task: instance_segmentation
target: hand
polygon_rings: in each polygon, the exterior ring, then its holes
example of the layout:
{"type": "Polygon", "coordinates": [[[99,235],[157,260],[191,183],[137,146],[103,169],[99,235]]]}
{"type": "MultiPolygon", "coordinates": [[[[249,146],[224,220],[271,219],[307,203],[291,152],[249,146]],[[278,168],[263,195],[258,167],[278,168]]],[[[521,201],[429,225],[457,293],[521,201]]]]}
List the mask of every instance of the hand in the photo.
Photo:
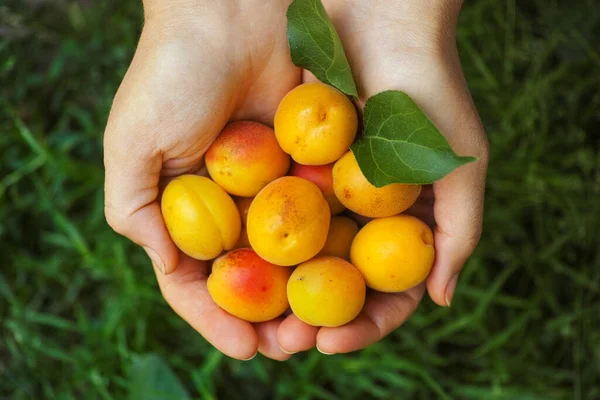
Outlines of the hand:
{"type": "MultiPolygon", "coordinates": [[[[488,156],[487,140],[463,76],[455,42],[455,28],[462,1],[453,0],[437,0],[425,2],[413,0],[369,2],[358,0],[329,0],[324,4],[342,40],[358,86],[362,103],[369,97],[385,90],[393,89],[402,90],[412,97],[446,137],[454,150],[460,155],[478,156],[479,161],[459,168],[430,187],[425,187],[421,199],[408,211],[434,226],[436,258],[432,271],[425,284],[433,301],[442,306],[449,306],[453,296],[459,272],[477,244],[481,233],[485,179],[488,156]]],[[[363,312],[357,319],[342,327],[319,329],[306,325],[291,314],[279,327],[278,340],[284,350],[291,353],[315,347],[325,353],[344,353],[363,348],[379,340],[401,325],[416,308],[425,290],[424,284],[402,293],[395,294],[369,293],[363,312]]],[[[308,73],[304,79],[312,79],[308,73]]]]}
{"type": "Polygon", "coordinates": [[[175,311],[219,350],[233,358],[246,359],[253,357],[258,350],[271,358],[284,359],[290,356],[281,352],[275,337],[280,320],[254,325],[234,317],[219,308],[209,296],[206,285],[208,265],[180,254],[166,230],[158,202],[159,188],[171,177],[187,173],[198,173],[202,167],[204,153],[228,121],[235,119],[252,119],[272,126],[275,111],[282,97],[301,81],[301,71],[291,64],[286,36],[286,4],[276,0],[267,6],[263,0],[246,0],[222,2],[200,2],[193,0],[146,0],[145,5],[145,24],[136,53],[115,98],[105,133],[106,203],[106,217],[111,227],[144,248],[152,260],[163,296],[175,311]]]}

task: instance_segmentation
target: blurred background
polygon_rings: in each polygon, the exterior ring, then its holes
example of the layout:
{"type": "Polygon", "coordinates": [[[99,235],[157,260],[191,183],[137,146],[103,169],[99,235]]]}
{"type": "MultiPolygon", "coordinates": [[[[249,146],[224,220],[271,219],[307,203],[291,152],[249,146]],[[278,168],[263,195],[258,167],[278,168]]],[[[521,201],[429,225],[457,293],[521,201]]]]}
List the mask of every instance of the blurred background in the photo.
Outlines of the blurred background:
{"type": "Polygon", "coordinates": [[[489,173],[484,233],[477,251],[465,267],[451,309],[438,308],[426,297],[411,320],[380,343],[356,354],[325,356],[315,351],[294,356],[282,364],[259,356],[250,362],[233,361],[218,353],[170,310],[161,296],[144,252],[110,230],[103,217],[102,135],[111,100],[133,54],[142,23],[140,1],[98,0],[0,0],[0,398],[6,399],[451,399],[600,399],[600,115],[600,12],[596,1],[474,0],[465,2],[458,33],[460,51],[467,79],[489,136],[492,153],[489,173]]]}

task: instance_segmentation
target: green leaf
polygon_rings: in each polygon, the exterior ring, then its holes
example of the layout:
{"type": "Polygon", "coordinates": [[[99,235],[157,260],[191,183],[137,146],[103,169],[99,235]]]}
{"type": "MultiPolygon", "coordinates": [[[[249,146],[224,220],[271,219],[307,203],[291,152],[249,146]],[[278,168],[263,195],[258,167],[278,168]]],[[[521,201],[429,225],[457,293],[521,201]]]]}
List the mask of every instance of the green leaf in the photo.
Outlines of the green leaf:
{"type": "Polygon", "coordinates": [[[292,61],[296,66],[309,70],[321,81],[337,88],[343,92],[356,98],[358,94],[351,70],[340,39],[320,0],[294,0],[290,5],[287,12],[288,28],[288,40],[292,61]]]}
{"type": "Polygon", "coordinates": [[[133,366],[131,374],[131,384],[129,396],[129,400],[159,400],[168,399],[189,400],[191,398],[183,385],[175,374],[163,360],[158,355],[152,354],[148,354],[139,358],[133,366]]]}
{"type": "Polygon", "coordinates": [[[473,157],[463,157],[456,155],[444,137],[410,97],[401,91],[384,91],[368,99],[364,109],[364,136],[351,146],[361,170],[369,182],[378,188],[393,183],[428,184],[440,179],[459,166],[477,160],[473,157]]]}

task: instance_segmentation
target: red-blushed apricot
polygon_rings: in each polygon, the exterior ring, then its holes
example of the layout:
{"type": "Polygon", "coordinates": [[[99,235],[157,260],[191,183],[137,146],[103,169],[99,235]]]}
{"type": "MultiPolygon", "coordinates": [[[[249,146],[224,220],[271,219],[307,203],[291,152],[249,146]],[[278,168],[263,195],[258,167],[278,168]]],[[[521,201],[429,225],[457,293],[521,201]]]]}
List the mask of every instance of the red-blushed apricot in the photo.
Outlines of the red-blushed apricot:
{"type": "Polygon", "coordinates": [[[208,290],[212,298],[218,306],[236,317],[251,322],[261,322],[273,319],[282,314],[289,307],[286,292],[286,286],[292,270],[286,267],[277,266],[262,259],[251,249],[245,248],[231,251],[214,260],[211,273],[207,281],[208,290]]]}
{"type": "Polygon", "coordinates": [[[319,82],[313,82],[300,85],[290,91],[281,101],[276,112],[274,122],[275,133],[281,148],[297,162],[306,165],[325,165],[335,161],[344,154],[355,139],[358,123],[357,114],[353,104],[344,93],[329,85],[319,82]]]}
{"type": "Polygon", "coordinates": [[[317,254],[323,247],[326,241],[331,216],[329,207],[318,187],[310,181],[297,177],[287,176],[278,179],[266,186],[253,200],[248,213],[247,228],[248,238],[253,249],[264,259],[277,265],[292,266],[309,259],[317,254]]]}
{"type": "Polygon", "coordinates": [[[336,197],[333,188],[333,174],[332,176],[333,163],[324,165],[312,166],[304,165],[293,162],[288,174],[292,176],[297,176],[308,180],[316,184],[321,190],[330,207],[332,215],[341,213],[345,208],[336,197]]]}
{"type": "Polygon", "coordinates": [[[224,250],[232,249],[240,236],[241,224],[239,212],[232,198],[220,187],[208,178],[195,175],[183,175],[174,179],[166,186],[161,199],[161,210],[167,228],[172,239],[181,251],[194,258],[201,260],[208,260],[217,256],[224,250]]]}
{"type": "Polygon", "coordinates": [[[335,327],[343,325],[354,319],[361,311],[365,301],[366,291],[365,282],[360,272],[352,264],[338,257],[320,256],[300,264],[294,271],[287,284],[287,294],[291,309],[296,316],[305,323],[314,326],[335,327]]]}
{"type": "Polygon", "coordinates": [[[434,262],[435,254],[433,234],[429,226],[417,218],[409,215],[398,215],[396,216],[372,220],[363,227],[356,236],[351,246],[351,261],[362,273],[369,287],[381,292],[401,292],[416,286],[427,278],[434,262]]]}
{"type": "Polygon", "coordinates": [[[405,184],[391,184],[378,188],[371,184],[363,175],[352,151],[348,151],[345,155],[336,162],[333,169],[334,191],[340,202],[348,209],[363,216],[376,218],[387,217],[401,213],[413,205],[419,196],[421,189],[421,185],[405,184]]]}
{"type": "Polygon", "coordinates": [[[344,216],[333,216],[331,219],[327,240],[325,245],[319,253],[320,256],[334,256],[348,260],[350,259],[350,250],[352,242],[359,230],[357,223],[353,220],[344,216]]]}
{"type": "Polygon", "coordinates": [[[246,197],[253,197],[265,186],[272,181],[286,174],[289,168],[290,158],[280,147],[271,128],[258,122],[246,121],[237,121],[227,125],[210,147],[206,153],[205,160],[207,169],[212,179],[230,194],[246,197]]]}

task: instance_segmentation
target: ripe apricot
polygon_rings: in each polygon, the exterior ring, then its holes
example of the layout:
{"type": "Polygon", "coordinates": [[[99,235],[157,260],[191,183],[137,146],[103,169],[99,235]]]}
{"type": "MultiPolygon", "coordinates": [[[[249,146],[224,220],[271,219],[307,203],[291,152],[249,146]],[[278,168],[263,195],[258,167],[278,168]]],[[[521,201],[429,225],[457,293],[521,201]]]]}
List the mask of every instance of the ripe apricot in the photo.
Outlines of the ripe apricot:
{"type": "Polygon", "coordinates": [[[378,188],[371,184],[363,175],[352,151],[348,151],[345,155],[336,162],[333,169],[334,191],[337,197],[345,207],[363,216],[377,218],[386,217],[398,214],[404,211],[414,204],[420,193],[421,185],[405,184],[391,184],[378,188]]]}
{"type": "Polygon", "coordinates": [[[249,240],[252,247],[262,258],[277,265],[291,266],[307,260],[316,255],[323,247],[326,241],[331,217],[329,207],[318,187],[310,181],[297,177],[287,176],[278,179],[267,185],[254,199],[248,211],[247,230],[249,240]]]}
{"type": "Polygon", "coordinates": [[[227,125],[207,151],[205,159],[207,169],[212,179],[230,194],[247,197],[253,197],[268,183],[286,174],[289,168],[290,158],[279,146],[273,131],[270,127],[257,122],[247,121],[237,121],[227,125]]]}
{"type": "Polygon", "coordinates": [[[361,311],[365,301],[366,291],[365,282],[360,272],[352,264],[338,257],[320,256],[312,259],[299,265],[292,274],[287,285],[287,296],[293,313],[301,320],[310,325],[316,326],[335,327],[343,325],[354,319],[361,311]]]}
{"type": "Polygon", "coordinates": [[[322,165],[332,163],[345,153],[356,136],[358,121],[356,111],[351,101],[340,91],[333,87],[320,82],[313,82],[300,85],[290,91],[281,101],[276,112],[274,122],[275,133],[281,148],[297,162],[306,165],[322,165]]]}
{"type": "Polygon", "coordinates": [[[350,218],[343,216],[333,216],[331,220],[327,240],[325,245],[319,253],[322,256],[334,256],[349,260],[350,256],[350,250],[352,242],[359,230],[357,223],[350,218]]]}
{"type": "Polygon", "coordinates": [[[169,182],[163,193],[161,203],[161,209],[166,226],[172,239],[181,251],[194,258],[201,260],[208,260],[217,256],[224,250],[232,249],[240,236],[241,223],[239,212],[232,198],[220,187],[208,178],[195,175],[182,175],[169,182]]]}
{"type": "Polygon", "coordinates": [[[424,281],[428,275],[434,262],[435,254],[432,230],[427,225],[416,217],[405,215],[396,216],[372,220],[359,231],[352,244],[351,251],[351,261],[362,273],[368,286],[378,291],[385,292],[400,292],[413,287],[424,281]]]}
{"type": "Polygon", "coordinates": [[[324,165],[312,166],[300,164],[293,162],[288,175],[297,176],[306,179],[316,184],[321,190],[330,207],[332,215],[341,213],[345,208],[336,197],[333,188],[333,177],[332,172],[334,163],[324,165]]]}
{"type": "Polygon", "coordinates": [[[262,259],[252,249],[237,249],[223,255],[214,260],[211,273],[207,281],[207,285],[209,293],[216,304],[229,313],[241,319],[251,322],[261,322],[270,320],[282,314],[289,306],[286,293],[286,285],[291,273],[289,268],[274,265],[262,259]]]}
{"type": "Polygon", "coordinates": [[[239,239],[234,247],[235,249],[242,248],[251,247],[248,239],[246,226],[248,210],[253,199],[251,198],[238,197],[235,200],[236,205],[240,214],[242,226],[239,239]]]}

